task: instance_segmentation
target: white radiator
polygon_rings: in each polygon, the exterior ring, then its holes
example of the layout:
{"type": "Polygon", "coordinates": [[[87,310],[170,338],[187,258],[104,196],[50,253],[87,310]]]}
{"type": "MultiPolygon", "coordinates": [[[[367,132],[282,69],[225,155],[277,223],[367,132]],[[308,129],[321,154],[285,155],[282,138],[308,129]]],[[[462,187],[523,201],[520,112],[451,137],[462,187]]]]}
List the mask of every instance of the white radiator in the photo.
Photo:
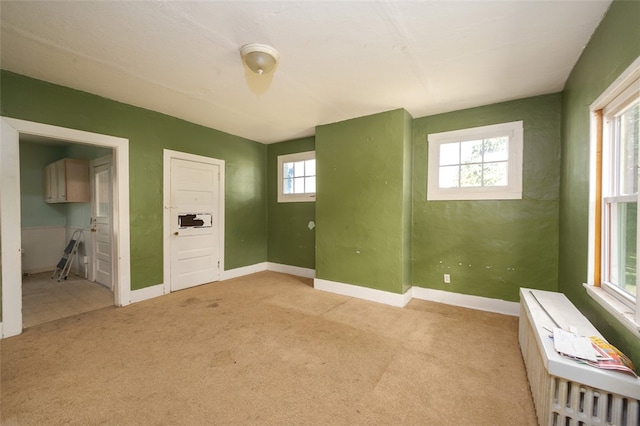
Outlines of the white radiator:
{"type": "Polygon", "coordinates": [[[595,426],[599,425],[616,426],[640,426],[640,379],[619,372],[602,370],[576,362],[560,355],[555,351],[549,330],[553,330],[554,324],[548,313],[563,328],[576,327],[578,334],[589,336],[603,337],[563,294],[522,288],[520,294],[519,342],[525,364],[539,424],[543,426],[595,426]]]}

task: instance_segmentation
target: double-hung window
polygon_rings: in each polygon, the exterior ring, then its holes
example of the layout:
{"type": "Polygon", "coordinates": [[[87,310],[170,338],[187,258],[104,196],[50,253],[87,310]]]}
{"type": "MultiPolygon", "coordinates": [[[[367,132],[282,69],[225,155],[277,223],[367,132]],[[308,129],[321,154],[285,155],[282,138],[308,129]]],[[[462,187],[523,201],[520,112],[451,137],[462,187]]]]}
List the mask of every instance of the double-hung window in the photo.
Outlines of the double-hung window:
{"type": "Polygon", "coordinates": [[[278,156],[278,202],[296,202],[315,201],[316,185],[316,168],[315,151],[310,151],[298,153],[278,156]]]}
{"type": "Polygon", "coordinates": [[[594,210],[591,215],[593,227],[590,256],[593,260],[594,266],[590,279],[590,294],[631,330],[640,336],[640,298],[638,282],[638,248],[640,224],[638,215],[640,139],[640,61],[638,61],[637,71],[628,75],[607,91],[592,107],[593,116],[592,121],[592,153],[595,159],[592,169],[592,193],[594,210]]]}

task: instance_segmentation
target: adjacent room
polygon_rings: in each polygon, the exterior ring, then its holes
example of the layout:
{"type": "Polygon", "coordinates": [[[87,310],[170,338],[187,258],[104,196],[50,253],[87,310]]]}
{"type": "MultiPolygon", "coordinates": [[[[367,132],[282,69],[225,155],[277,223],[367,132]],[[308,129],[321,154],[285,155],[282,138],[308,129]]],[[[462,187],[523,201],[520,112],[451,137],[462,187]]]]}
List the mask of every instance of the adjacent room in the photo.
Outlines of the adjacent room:
{"type": "Polygon", "coordinates": [[[640,117],[640,0],[520,1],[265,1],[259,2],[207,1],[109,2],[1,1],[0,144],[1,423],[12,424],[326,424],[640,425],[640,294],[637,271],[640,117]],[[560,333],[587,340],[590,348],[606,348],[599,356],[579,354],[580,363],[558,352],[560,333]],[[602,368],[615,351],[618,372],[602,368]]]}
{"type": "Polygon", "coordinates": [[[24,328],[115,304],[110,271],[110,214],[110,149],[74,144],[59,140],[26,135],[20,137],[20,154],[21,244],[23,324],[24,328]]]}

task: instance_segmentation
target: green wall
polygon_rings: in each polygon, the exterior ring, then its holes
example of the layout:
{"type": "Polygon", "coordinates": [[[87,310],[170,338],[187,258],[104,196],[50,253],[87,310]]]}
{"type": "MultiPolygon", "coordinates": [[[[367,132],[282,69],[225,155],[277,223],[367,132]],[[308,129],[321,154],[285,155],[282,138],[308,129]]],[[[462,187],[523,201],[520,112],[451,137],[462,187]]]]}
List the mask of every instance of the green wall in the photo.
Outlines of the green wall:
{"type": "Polygon", "coordinates": [[[267,260],[266,191],[266,147],[262,144],[158,113],[12,73],[3,70],[0,77],[0,115],[65,127],[121,137],[129,139],[131,287],[137,289],[162,283],[162,219],[163,215],[162,194],[162,176],[163,148],[226,160],[225,237],[225,270],[263,262],[267,260]]]}
{"type": "Polygon", "coordinates": [[[640,373],[640,340],[625,328],[589,297],[582,285],[587,279],[589,173],[589,106],[640,54],[640,1],[614,1],[605,17],[593,35],[567,81],[563,95],[562,149],[563,157],[561,168],[560,217],[559,290],[567,295],[609,341],[630,356],[640,373]]]}
{"type": "Polygon", "coordinates": [[[277,203],[277,156],[315,150],[315,137],[309,137],[267,145],[267,169],[268,213],[268,261],[276,263],[306,268],[315,269],[315,228],[309,229],[309,222],[315,222],[315,202],[297,202],[277,203]]]}
{"type": "Polygon", "coordinates": [[[409,233],[405,209],[410,185],[407,181],[411,164],[407,161],[411,138],[406,137],[411,120],[407,112],[402,109],[316,127],[317,188],[316,214],[317,220],[316,243],[316,277],[337,282],[363,286],[401,294],[410,284],[406,263],[409,233]]]}
{"type": "Polygon", "coordinates": [[[559,187],[561,98],[560,94],[552,94],[421,118],[414,120],[413,182],[413,214],[412,267],[413,283],[416,286],[518,302],[520,287],[557,290],[558,253],[558,209],[559,187]],[[443,201],[426,201],[428,147],[427,134],[522,120],[524,128],[523,166],[523,200],[443,201]],[[451,284],[443,284],[444,273],[450,274],[451,284]]]}

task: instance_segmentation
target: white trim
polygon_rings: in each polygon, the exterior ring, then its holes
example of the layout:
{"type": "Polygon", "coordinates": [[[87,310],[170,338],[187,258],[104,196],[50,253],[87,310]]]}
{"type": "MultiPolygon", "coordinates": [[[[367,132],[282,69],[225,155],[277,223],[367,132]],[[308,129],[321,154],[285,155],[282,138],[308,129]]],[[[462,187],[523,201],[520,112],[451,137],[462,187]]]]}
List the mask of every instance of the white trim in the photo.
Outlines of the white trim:
{"type": "Polygon", "coordinates": [[[306,268],[288,265],[275,263],[271,262],[267,262],[267,270],[277,272],[298,276],[308,278],[315,278],[315,270],[313,269],[306,268]]]}
{"type": "MultiPolygon", "coordinates": [[[[594,279],[595,265],[596,237],[595,232],[596,228],[595,217],[596,197],[596,153],[598,136],[596,114],[597,110],[603,110],[619,96],[635,83],[636,91],[638,83],[636,80],[640,79],[640,56],[639,56],[607,87],[589,107],[590,113],[590,150],[589,173],[588,234],[587,282],[584,286],[589,296],[617,319],[623,325],[635,335],[639,336],[640,320],[640,286],[636,290],[635,312],[629,313],[629,307],[619,301],[605,289],[595,285],[594,279]]],[[[606,132],[606,117],[603,113],[603,132],[606,132]]],[[[603,253],[605,248],[603,240],[601,249],[603,253]]]]}
{"type": "Polygon", "coordinates": [[[640,56],[634,60],[625,70],[590,106],[590,110],[593,112],[603,108],[620,94],[636,79],[640,78],[640,56]]]}
{"type": "Polygon", "coordinates": [[[342,295],[385,304],[398,307],[405,307],[412,298],[436,302],[456,306],[514,316],[519,316],[519,303],[477,296],[449,292],[413,286],[406,293],[401,294],[354,285],[330,281],[316,278],[314,282],[314,288],[320,290],[342,295]]]}
{"type": "Polygon", "coordinates": [[[3,334],[3,324],[4,323],[0,322],[0,337],[1,339],[4,335],[3,334]]]}
{"type": "Polygon", "coordinates": [[[49,225],[45,226],[29,226],[21,227],[21,231],[28,230],[39,230],[58,229],[77,229],[77,227],[74,227],[70,228],[66,225],[49,225]]]}
{"type": "Polygon", "coordinates": [[[321,279],[314,278],[314,288],[320,290],[352,297],[398,307],[404,307],[412,299],[412,289],[403,294],[394,293],[376,289],[321,279]]]}
{"type": "Polygon", "coordinates": [[[115,161],[114,186],[117,191],[117,196],[114,200],[114,228],[116,232],[114,244],[118,264],[114,289],[116,304],[123,306],[129,304],[130,280],[130,243],[129,220],[129,143],[128,139],[11,118],[2,117],[0,124],[2,128],[0,147],[0,175],[2,182],[2,189],[0,205],[0,224],[2,243],[2,272],[3,338],[22,333],[21,267],[20,248],[21,243],[19,166],[18,154],[19,150],[19,134],[23,133],[65,140],[73,143],[95,145],[113,148],[115,161]]]}
{"type": "Polygon", "coordinates": [[[217,207],[219,246],[218,252],[219,256],[219,262],[218,277],[216,281],[224,279],[225,237],[225,164],[224,160],[193,154],[173,150],[163,149],[163,253],[163,265],[164,293],[170,293],[171,289],[171,243],[170,224],[171,216],[170,212],[171,194],[171,159],[178,159],[215,165],[219,168],[218,194],[217,207]]]}
{"type": "Polygon", "coordinates": [[[484,297],[450,292],[440,290],[418,287],[413,286],[413,297],[417,299],[431,301],[456,306],[497,313],[513,316],[519,316],[519,303],[484,297]]]}
{"type": "Polygon", "coordinates": [[[277,158],[277,203],[294,202],[315,202],[316,193],[290,194],[283,194],[283,164],[286,163],[311,160],[316,158],[315,151],[307,151],[298,153],[279,155],[277,158]]]}
{"type": "Polygon", "coordinates": [[[589,241],[588,256],[588,285],[593,286],[595,255],[595,248],[592,242],[595,241],[595,200],[596,178],[595,174],[596,166],[597,129],[596,125],[595,112],[604,108],[637,79],[640,78],[640,57],[639,55],[625,70],[590,106],[591,119],[590,122],[590,151],[589,174],[589,200],[588,237],[589,241]]]}
{"type": "Polygon", "coordinates": [[[140,289],[132,290],[130,293],[130,303],[136,303],[154,298],[161,296],[165,294],[164,290],[165,286],[163,284],[160,284],[140,289]]]}
{"type": "Polygon", "coordinates": [[[22,300],[21,277],[21,241],[20,198],[18,130],[3,118],[1,122],[0,157],[0,208],[0,238],[2,274],[2,305],[3,337],[18,335],[22,332],[22,300]]]}
{"type": "MultiPolygon", "coordinates": [[[[23,270],[23,273],[27,275],[32,275],[47,272],[52,272],[56,270],[57,264],[52,264],[54,265],[48,265],[34,268],[26,269],[23,270]]],[[[72,272],[76,272],[74,271],[73,270],[73,266],[72,268],[72,272]]]]}
{"type": "Polygon", "coordinates": [[[603,289],[602,288],[587,284],[583,284],[589,296],[622,324],[636,337],[640,338],[640,325],[635,324],[634,313],[627,305],[623,303],[603,289]]]}
{"type": "Polygon", "coordinates": [[[444,132],[429,134],[427,138],[428,142],[428,163],[427,200],[489,200],[522,199],[523,175],[523,147],[524,143],[523,128],[523,121],[510,122],[444,132]],[[466,187],[441,188],[439,183],[440,163],[440,146],[446,144],[481,139],[485,139],[500,136],[509,136],[507,169],[508,183],[504,186],[466,187]]]}
{"type": "Polygon", "coordinates": [[[261,262],[261,263],[245,266],[221,272],[221,280],[227,280],[267,270],[267,262],[261,262]]]}

